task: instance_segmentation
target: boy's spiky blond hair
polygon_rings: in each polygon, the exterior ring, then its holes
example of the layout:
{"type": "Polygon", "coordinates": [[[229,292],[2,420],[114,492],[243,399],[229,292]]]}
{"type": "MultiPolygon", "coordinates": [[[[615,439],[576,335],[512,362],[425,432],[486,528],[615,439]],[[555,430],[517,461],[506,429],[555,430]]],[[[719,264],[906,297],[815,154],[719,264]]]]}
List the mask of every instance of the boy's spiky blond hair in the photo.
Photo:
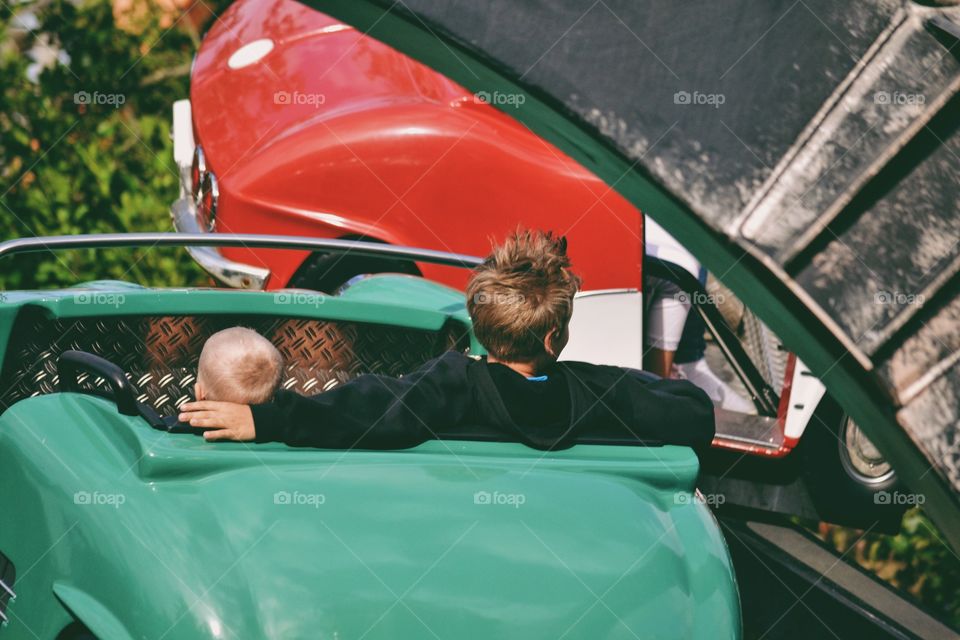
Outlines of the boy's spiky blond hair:
{"type": "Polygon", "coordinates": [[[482,265],[476,268],[466,290],[468,307],[477,339],[495,359],[507,362],[528,362],[544,356],[544,339],[551,330],[561,331],[566,328],[572,314],[573,298],[581,283],[580,278],[572,272],[564,237],[556,237],[550,232],[519,230],[493,249],[482,265]]]}

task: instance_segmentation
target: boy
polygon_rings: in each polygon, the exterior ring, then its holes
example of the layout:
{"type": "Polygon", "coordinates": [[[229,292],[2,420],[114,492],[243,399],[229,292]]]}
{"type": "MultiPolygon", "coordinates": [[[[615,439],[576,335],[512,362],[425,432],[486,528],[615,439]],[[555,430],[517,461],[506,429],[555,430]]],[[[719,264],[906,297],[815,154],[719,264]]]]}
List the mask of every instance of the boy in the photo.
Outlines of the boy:
{"type": "Polygon", "coordinates": [[[567,341],[573,299],[581,280],[571,271],[565,240],[542,232],[522,231],[507,239],[476,269],[467,288],[467,304],[477,338],[488,352],[486,359],[474,359],[457,352],[448,352],[401,379],[366,374],[330,391],[309,398],[281,390],[273,402],[249,405],[224,402],[199,402],[184,404],[180,420],[196,427],[217,428],[204,434],[208,440],[281,441],[290,445],[342,449],[358,448],[389,449],[416,446],[446,427],[480,423],[536,448],[549,450],[571,446],[580,437],[614,438],[621,442],[679,444],[702,449],[709,446],[714,434],[713,406],[705,393],[687,381],[661,379],[638,371],[578,362],[556,361],[567,341]]]}
{"type": "Polygon", "coordinates": [[[197,401],[218,401],[245,405],[266,403],[272,398],[279,384],[283,369],[283,361],[281,355],[271,342],[253,330],[241,327],[233,327],[218,332],[209,337],[205,343],[199,359],[197,378],[194,390],[197,401]]]}

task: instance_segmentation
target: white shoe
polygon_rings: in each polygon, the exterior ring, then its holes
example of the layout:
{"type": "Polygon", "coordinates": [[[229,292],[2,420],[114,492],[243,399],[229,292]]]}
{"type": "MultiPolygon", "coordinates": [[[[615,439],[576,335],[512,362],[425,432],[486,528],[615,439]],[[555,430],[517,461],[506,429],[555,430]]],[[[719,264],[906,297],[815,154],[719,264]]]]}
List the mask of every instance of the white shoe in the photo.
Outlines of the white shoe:
{"type": "Polygon", "coordinates": [[[715,374],[708,366],[704,358],[694,362],[680,364],[674,363],[672,370],[673,377],[689,380],[706,392],[714,404],[726,410],[748,414],[756,414],[756,408],[752,402],[741,396],[715,374]]]}

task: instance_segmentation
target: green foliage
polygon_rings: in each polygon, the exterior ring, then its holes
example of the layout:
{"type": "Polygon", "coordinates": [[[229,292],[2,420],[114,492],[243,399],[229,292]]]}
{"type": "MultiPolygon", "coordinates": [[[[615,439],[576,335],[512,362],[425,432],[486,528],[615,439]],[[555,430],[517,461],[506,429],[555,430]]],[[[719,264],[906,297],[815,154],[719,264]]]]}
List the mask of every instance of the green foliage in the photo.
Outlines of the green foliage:
{"type": "Polygon", "coordinates": [[[901,591],[909,594],[947,624],[960,630],[960,560],[949,547],[932,523],[919,509],[911,509],[904,516],[900,532],[896,536],[883,535],[828,525],[821,525],[819,535],[847,557],[901,591]]]}
{"type": "MultiPolygon", "coordinates": [[[[40,26],[29,33],[16,33],[9,4],[0,8],[0,83],[3,105],[0,123],[0,238],[107,232],[172,230],[168,208],[178,194],[178,177],[172,157],[169,122],[172,100],[189,95],[189,79],[186,73],[167,73],[172,69],[186,69],[196,47],[195,38],[179,28],[166,30],[153,23],[136,35],[116,28],[110,3],[98,0],[81,5],[55,0],[40,13],[40,26]],[[52,56],[58,48],[69,54],[69,65],[56,64],[45,69],[35,83],[27,77],[27,68],[31,61],[23,52],[32,48],[52,56]]],[[[0,271],[0,289],[59,287],[94,278],[119,278],[144,284],[173,286],[203,283],[207,280],[183,249],[112,250],[35,254],[9,259],[0,271]]]]}

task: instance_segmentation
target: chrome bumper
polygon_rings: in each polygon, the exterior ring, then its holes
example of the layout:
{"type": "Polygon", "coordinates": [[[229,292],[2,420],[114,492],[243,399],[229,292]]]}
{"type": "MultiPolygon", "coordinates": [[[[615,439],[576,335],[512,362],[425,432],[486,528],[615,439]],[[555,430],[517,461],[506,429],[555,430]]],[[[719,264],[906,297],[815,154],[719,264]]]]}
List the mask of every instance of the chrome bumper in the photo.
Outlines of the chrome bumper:
{"type": "MultiPolygon", "coordinates": [[[[230,260],[224,257],[218,249],[213,247],[187,247],[188,253],[204,270],[217,280],[230,287],[242,289],[263,290],[270,274],[270,270],[230,260]]],[[[174,202],[170,210],[175,230],[180,233],[202,233],[197,219],[195,205],[189,197],[182,197],[174,202]]]]}
{"type": "MultiPolygon", "coordinates": [[[[195,142],[193,137],[191,104],[189,100],[181,100],[174,103],[172,132],[174,143],[174,158],[177,164],[180,181],[180,196],[172,205],[170,211],[175,230],[180,233],[201,233],[207,231],[201,227],[192,195],[191,174],[191,165],[195,147],[195,142]]],[[[233,261],[224,257],[219,250],[213,247],[186,247],[189,254],[201,267],[217,280],[230,287],[243,289],[262,290],[271,272],[267,269],[233,261]]]]}

